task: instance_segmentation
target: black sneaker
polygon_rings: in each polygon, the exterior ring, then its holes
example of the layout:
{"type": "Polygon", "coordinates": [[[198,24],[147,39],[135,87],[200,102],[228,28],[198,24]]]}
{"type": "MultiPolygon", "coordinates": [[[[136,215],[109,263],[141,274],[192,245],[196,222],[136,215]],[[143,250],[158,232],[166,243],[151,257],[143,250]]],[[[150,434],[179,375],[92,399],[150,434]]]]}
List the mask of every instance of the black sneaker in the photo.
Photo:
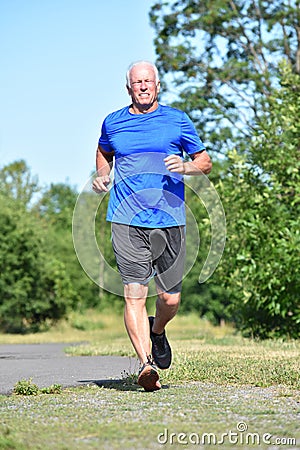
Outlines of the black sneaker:
{"type": "Polygon", "coordinates": [[[150,333],[150,337],[152,342],[152,355],[155,362],[160,369],[165,369],[169,368],[171,364],[172,356],[171,348],[168,341],[166,336],[165,331],[160,335],[152,333],[152,328],[154,320],[154,316],[149,316],[150,333]]]}
{"type": "Polygon", "coordinates": [[[161,389],[161,386],[159,382],[159,377],[157,369],[150,357],[148,355],[148,360],[140,369],[137,382],[141,386],[146,390],[144,391],[150,392],[161,389]]]}

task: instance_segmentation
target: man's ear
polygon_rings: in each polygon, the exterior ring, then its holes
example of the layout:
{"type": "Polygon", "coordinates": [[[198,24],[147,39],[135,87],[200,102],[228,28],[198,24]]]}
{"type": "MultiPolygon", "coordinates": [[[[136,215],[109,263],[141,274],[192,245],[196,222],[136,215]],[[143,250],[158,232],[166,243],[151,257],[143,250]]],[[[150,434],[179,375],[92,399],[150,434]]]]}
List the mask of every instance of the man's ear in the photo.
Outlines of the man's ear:
{"type": "Polygon", "coordinates": [[[126,88],[129,96],[131,96],[132,92],[131,88],[127,85],[126,84],[126,88]]]}

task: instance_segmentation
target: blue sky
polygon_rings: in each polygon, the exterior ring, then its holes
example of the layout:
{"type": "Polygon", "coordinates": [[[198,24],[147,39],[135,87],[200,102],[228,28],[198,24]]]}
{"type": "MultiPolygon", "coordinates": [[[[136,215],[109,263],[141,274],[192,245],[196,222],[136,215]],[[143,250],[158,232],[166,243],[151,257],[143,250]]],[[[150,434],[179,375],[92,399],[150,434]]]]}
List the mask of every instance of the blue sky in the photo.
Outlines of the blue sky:
{"type": "Polygon", "coordinates": [[[0,0],[0,54],[1,58],[0,81],[0,167],[19,159],[25,159],[33,176],[37,174],[41,186],[48,186],[52,183],[65,182],[79,189],[84,185],[95,167],[95,151],[102,121],[107,114],[128,104],[130,100],[125,89],[125,72],[132,61],[143,59],[155,61],[154,42],[154,31],[150,26],[148,14],[153,1],[141,0],[0,0]]]}

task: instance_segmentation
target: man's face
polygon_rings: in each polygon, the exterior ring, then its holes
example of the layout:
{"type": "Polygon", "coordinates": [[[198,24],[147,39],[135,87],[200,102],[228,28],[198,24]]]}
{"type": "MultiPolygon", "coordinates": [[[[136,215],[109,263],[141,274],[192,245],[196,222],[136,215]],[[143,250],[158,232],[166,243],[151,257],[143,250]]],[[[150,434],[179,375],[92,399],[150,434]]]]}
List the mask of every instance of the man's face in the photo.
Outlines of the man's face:
{"type": "Polygon", "coordinates": [[[133,67],[130,73],[130,87],[127,87],[129,95],[131,96],[133,104],[134,105],[143,110],[148,110],[152,107],[156,108],[157,104],[157,98],[160,88],[160,83],[156,81],[155,77],[155,73],[152,67],[146,64],[142,64],[133,67]]]}

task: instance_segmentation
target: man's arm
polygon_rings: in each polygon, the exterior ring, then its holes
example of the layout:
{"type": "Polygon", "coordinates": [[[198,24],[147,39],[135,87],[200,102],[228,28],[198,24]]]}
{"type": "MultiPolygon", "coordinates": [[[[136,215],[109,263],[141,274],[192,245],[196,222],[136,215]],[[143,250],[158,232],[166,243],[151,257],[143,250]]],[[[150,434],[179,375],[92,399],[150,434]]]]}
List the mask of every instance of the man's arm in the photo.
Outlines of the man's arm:
{"type": "Polygon", "coordinates": [[[97,178],[93,182],[92,186],[93,190],[97,193],[108,192],[107,186],[110,182],[110,178],[109,175],[111,170],[113,158],[113,153],[109,152],[105,152],[105,150],[98,144],[96,155],[96,162],[97,178]]]}
{"type": "Polygon", "coordinates": [[[205,150],[191,155],[192,161],[183,161],[181,157],[177,155],[170,155],[164,159],[167,169],[172,172],[180,173],[184,175],[194,175],[209,174],[212,168],[212,163],[210,158],[207,152],[205,150]]]}

